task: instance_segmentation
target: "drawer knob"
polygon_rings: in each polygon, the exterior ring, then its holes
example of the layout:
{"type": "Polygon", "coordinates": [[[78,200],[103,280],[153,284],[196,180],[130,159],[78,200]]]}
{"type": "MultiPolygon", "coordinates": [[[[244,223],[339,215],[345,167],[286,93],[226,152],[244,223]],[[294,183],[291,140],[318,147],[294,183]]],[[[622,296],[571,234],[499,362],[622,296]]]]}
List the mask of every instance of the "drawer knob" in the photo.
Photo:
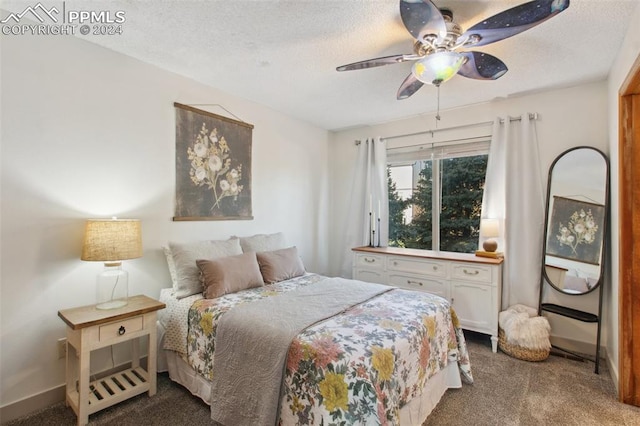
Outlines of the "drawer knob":
{"type": "Polygon", "coordinates": [[[437,271],[438,269],[438,268],[435,264],[433,267],[433,270],[437,271]]]}
{"type": "Polygon", "coordinates": [[[375,259],[364,258],[364,261],[368,263],[374,263],[375,261],[375,259]]]}
{"type": "Polygon", "coordinates": [[[465,274],[470,275],[478,275],[479,273],[479,271],[477,270],[471,271],[471,272],[466,269],[463,270],[465,274]]]}
{"type": "Polygon", "coordinates": [[[421,282],[409,280],[407,280],[407,283],[410,284],[417,284],[421,286],[423,286],[423,283],[421,282]]]}
{"type": "Polygon", "coordinates": [[[394,266],[397,266],[399,264],[397,263],[399,262],[395,261],[393,262],[394,266]]]}
{"type": "Polygon", "coordinates": [[[118,328],[118,333],[120,336],[125,334],[126,330],[124,326],[120,326],[119,330],[118,328]]]}

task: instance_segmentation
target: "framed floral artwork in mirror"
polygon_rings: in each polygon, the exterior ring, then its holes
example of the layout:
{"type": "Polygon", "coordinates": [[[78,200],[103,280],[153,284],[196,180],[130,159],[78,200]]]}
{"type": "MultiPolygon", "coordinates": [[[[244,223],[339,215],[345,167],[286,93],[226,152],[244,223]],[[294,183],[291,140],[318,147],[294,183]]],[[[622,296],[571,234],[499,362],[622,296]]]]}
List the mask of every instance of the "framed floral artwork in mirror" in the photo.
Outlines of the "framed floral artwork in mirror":
{"type": "Polygon", "coordinates": [[[553,203],[551,207],[550,226],[547,238],[546,254],[553,256],[590,264],[599,265],[601,261],[601,253],[603,240],[602,233],[604,228],[605,206],[600,204],[588,202],[553,195],[553,203]]]}
{"type": "Polygon", "coordinates": [[[176,110],[176,188],[174,221],[197,220],[212,220],[253,219],[251,199],[251,150],[253,125],[208,112],[185,105],[174,103],[176,110]]]}

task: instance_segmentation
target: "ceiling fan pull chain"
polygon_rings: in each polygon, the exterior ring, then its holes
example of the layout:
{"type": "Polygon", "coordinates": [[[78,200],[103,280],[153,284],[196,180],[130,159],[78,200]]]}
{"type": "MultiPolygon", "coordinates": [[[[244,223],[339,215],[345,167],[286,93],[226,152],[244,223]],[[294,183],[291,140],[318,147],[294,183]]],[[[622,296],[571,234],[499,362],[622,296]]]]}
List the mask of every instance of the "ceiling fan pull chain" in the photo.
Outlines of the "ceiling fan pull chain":
{"type": "Polygon", "coordinates": [[[438,122],[441,118],[439,113],[440,107],[440,86],[439,84],[435,87],[437,87],[437,112],[435,117],[436,119],[436,127],[437,129],[438,122]]]}

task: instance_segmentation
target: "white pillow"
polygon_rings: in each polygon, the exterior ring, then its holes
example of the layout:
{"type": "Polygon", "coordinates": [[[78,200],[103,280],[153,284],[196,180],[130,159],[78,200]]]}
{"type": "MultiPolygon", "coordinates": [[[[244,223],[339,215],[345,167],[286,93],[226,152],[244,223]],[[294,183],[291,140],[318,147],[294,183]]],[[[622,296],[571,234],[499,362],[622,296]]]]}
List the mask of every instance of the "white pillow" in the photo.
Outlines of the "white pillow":
{"type": "Polygon", "coordinates": [[[176,268],[175,264],[171,250],[168,246],[163,246],[162,248],[166,258],[167,264],[170,274],[172,282],[172,286],[175,291],[177,288],[177,283],[176,268]]]}
{"type": "Polygon", "coordinates": [[[256,253],[268,251],[272,251],[287,248],[285,241],[284,234],[281,232],[271,234],[258,234],[248,237],[240,237],[240,243],[243,252],[256,252],[256,253]]]}
{"type": "MultiPolygon", "coordinates": [[[[174,286],[175,296],[179,299],[202,292],[203,288],[200,278],[200,273],[195,260],[202,259],[210,260],[230,256],[242,254],[242,250],[238,238],[232,238],[228,240],[210,241],[201,241],[189,243],[169,243],[169,247],[174,265],[176,280],[174,286]]],[[[168,262],[170,268],[172,263],[168,262]]]]}

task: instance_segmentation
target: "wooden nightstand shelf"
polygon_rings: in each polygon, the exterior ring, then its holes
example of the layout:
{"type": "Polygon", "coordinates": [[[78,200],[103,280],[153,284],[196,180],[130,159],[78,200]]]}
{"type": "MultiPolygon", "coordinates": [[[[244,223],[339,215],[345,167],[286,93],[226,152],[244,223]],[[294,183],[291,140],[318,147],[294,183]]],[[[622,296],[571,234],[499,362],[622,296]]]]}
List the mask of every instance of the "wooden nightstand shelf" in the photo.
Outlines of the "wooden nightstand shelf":
{"type": "Polygon", "coordinates": [[[164,308],[165,304],[143,295],[129,297],[127,305],[121,308],[109,310],[99,310],[93,305],[59,311],[58,315],[67,325],[67,338],[68,348],[74,348],[75,356],[67,351],[66,364],[66,403],[72,407],[78,418],[78,425],[87,425],[89,415],[146,391],[150,397],[156,393],[156,323],[157,311],[164,308]],[[127,341],[132,341],[132,364],[130,368],[99,379],[90,383],[90,359],[91,351],[127,341]],[[140,366],[140,339],[148,335],[148,354],[146,370],[140,366]]]}

